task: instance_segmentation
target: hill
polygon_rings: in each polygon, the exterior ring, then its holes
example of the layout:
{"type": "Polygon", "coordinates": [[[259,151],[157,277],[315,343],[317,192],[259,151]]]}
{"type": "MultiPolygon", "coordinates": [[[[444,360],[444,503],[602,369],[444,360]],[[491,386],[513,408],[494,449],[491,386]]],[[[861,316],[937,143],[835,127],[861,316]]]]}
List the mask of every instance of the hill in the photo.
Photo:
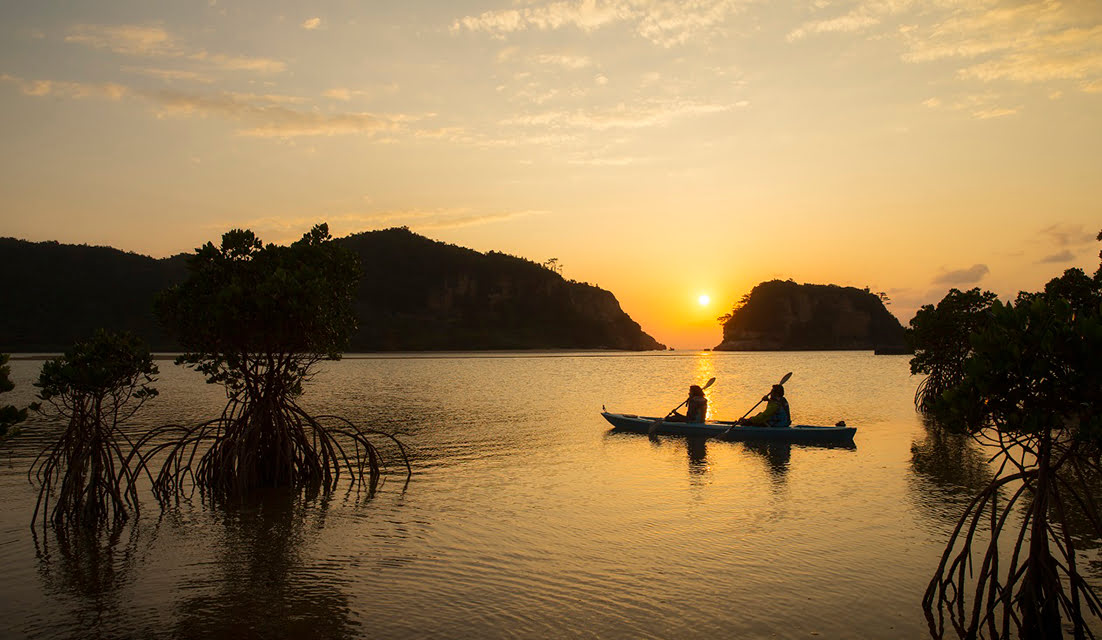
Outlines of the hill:
{"type": "Polygon", "coordinates": [[[714,349],[731,351],[786,350],[873,350],[898,353],[906,351],[905,332],[901,324],[886,308],[881,298],[865,289],[833,285],[801,284],[790,281],[773,280],[757,285],[729,315],[723,317],[723,342],[714,349]]]}
{"type": "MultiPolygon", "coordinates": [[[[364,269],[357,305],[360,327],[349,346],[351,351],[570,348],[601,348],[639,350],[664,348],[622,311],[613,294],[592,285],[564,280],[558,273],[530,261],[496,252],[487,254],[430,240],[403,228],[363,233],[336,240],[358,254],[364,269]]],[[[4,279],[4,313],[0,315],[0,352],[61,351],[101,327],[134,332],[159,351],[172,351],[180,348],[156,322],[152,309],[156,293],[186,277],[186,254],[160,260],[111,248],[0,238],[0,272],[4,279]]]]}

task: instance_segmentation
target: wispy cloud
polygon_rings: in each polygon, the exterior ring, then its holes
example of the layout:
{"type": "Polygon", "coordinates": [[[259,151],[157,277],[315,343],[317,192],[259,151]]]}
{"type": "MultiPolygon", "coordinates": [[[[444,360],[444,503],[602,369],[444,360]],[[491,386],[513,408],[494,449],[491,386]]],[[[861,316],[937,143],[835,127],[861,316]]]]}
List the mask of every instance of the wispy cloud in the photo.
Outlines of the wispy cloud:
{"type": "Polygon", "coordinates": [[[1093,15],[1073,10],[1080,2],[1062,3],[1054,0],[1020,3],[986,3],[960,6],[948,16],[928,26],[909,30],[904,33],[907,49],[902,59],[916,63],[953,59],[969,62],[958,71],[960,77],[987,82],[1005,80],[1023,83],[1035,83],[1056,80],[1079,80],[1088,83],[1102,79],[1102,13],[1094,10],[1093,15]]]}
{"type": "Polygon", "coordinates": [[[159,26],[137,25],[79,25],[71,28],[64,41],[102,49],[106,49],[119,54],[131,56],[184,56],[182,45],[163,28],[159,26]]]}
{"type": "Polygon", "coordinates": [[[529,30],[547,31],[568,28],[575,28],[587,33],[616,24],[630,24],[639,36],[663,47],[670,47],[711,35],[746,5],[745,0],[559,0],[518,8],[491,11],[456,19],[451,26],[452,31],[484,32],[499,37],[529,30]]]}
{"type": "Polygon", "coordinates": [[[344,101],[350,101],[352,96],[352,90],[345,88],[336,88],[324,91],[322,95],[332,99],[344,101]]]}
{"type": "Polygon", "coordinates": [[[848,33],[860,31],[866,28],[880,23],[880,19],[870,14],[865,10],[856,10],[844,15],[833,18],[806,22],[789,33],[785,38],[790,42],[800,40],[812,34],[833,33],[848,33]]]}
{"type": "Polygon", "coordinates": [[[318,28],[321,24],[321,18],[317,17],[312,17],[305,20],[301,25],[302,28],[308,30],[314,30],[318,28]]]}
{"type": "Polygon", "coordinates": [[[1004,117],[1016,114],[1020,110],[1017,108],[993,108],[989,109],[982,109],[974,111],[973,116],[978,119],[988,119],[1004,117]]]}
{"type": "Polygon", "coordinates": [[[153,25],[79,25],[70,29],[65,38],[66,42],[107,50],[117,54],[134,57],[176,59],[189,61],[211,69],[226,71],[244,71],[269,74],[282,72],[287,68],[284,62],[269,58],[213,53],[200,48],[189,47],[179,38],[171,34],[161,26],[153,25]]]}
{"type": "Polygon", "coordinates": [[[588,57],[568,54],[543,54],[535,57],[535,60],[538,64],[555,66],[570,69],[580,69],[588,67],[593,64],[592,60],[588,57]]]}
{"type": "Polygon", "coordinates": [[[168,69],[148,67],[123,66],[122,70],[126,72],[157,78],[167,82],[178,81],[188,81],[209,84],[214,82],[214,78],[209,75],[194,71],[177,69],[168,69]]]}
{"type": "Polygon", "coordinates": [[[284,96],[226,93],[207,95],[192,94],[173,91],[161,91],[146,95],[157,103],[160,116],[218,116],[241,122],[243,127],[237,131],[241,135],[256,137],[285,137],[352,134],[375,134],[399,131],[417,117],[405,115],[386,115],[363,112],[327,113],[289,108],[287,104],[294,104],[302,99],[284,96]]]}
{"type": "Polygon", "coordinates": [[[94,98],[113,100],[118,100],[133,94],[132,90],[123,85],[112,83],[87,83],[45,80],[28,80],[7,74],[0,74],[0,81],[15,84],[24,95],[40,97],[51,96],[75,99],[94,98]]]}
{"type": "MultiPolygon", "coordinates": [[[[1020,83],[1039,83],[1053,81],[1078,81],[1081,90],[1089,91],[1102,81],[1102,16],[1096,0],[1001,0],[918,2],[914,0],[861,0],[847,12],[841,15],[807,21],[788,33],[787,38],[791,43],[817,34],[870,32],[876,29],[876,37],[899,39],[903,45],[902,60],[914,64],[953,60],[963,63],[956,71],[960,78],[985,82],[1006,81],[1020,83]]],[[[816,9],[828,9],[830,5],[824,4],[816,9]]]]}
{"type": "Polygon", "coordinates": [[[1037,261],[1040,263],[1066,263],[1071,261],[1075,258],[1075,254],[1069,250],[1064,250],[1057,253],[1046,256],[1037,261]]]}
{"type": "Polygon", "coordinates": [[[732,106],[724,104],[698,102],[689,100],[652,100],[632,105],[622,103],[612,108],[557,111],[549,111],[518,116],[503,120],[500,124],[513,126],[551,128],[571,128],[593,130],[626,129],[637,129],[664,125],[676,119],[696,115],[712,114],[727,111],[732,106]]]}
{"type": "Polygon", "coordinates": [[[301,136],[325,136],[349,134],[373,135],[404,132],[417,134],[409,129],[412,123],[436,115],[383,114],[364,112],[323,112],[311,106],[306,98],[292,95],[243,93],[237,92],[193,93],[174,90],[143,90],[112,83],[97,84],[43,80],[28,80],[3,73],[0,82],[15,84],[24,95],[40,97],[50,96],[74,99],[96,98],[113,100],[138,99],[152,103],[157,117],[218,117],[238,122],[241,126],[236,133],[242,136],[287,138],[301,136]]]}
{"type": "Polygon", "coordinates": [[[1077,247],[1090,244],[1096,241],[1096,232],[1087,229],[1081,224],[1057,223],[1041,229],[1039,234],[1057,247],[1077,247]]]}
{"type": "Polygon", "coordinates": [[[953,270],[942,273],[933,279],[933,283],[937,284],[954,285],[965,285],[976,284],[986,275],[991,271],[986,264],[975,264],[969,268],[953,270]]]}
{"type": "Polygon", "coordinates": [[[217,232],[230,228],[249,228],[268,241],[281,242],[297,239],[307,229],[320,222],[327,222],[336,237],[360,232],[400,226],[407,226],[417,231],[427,231],[499,223],[547,213],[537,210],[481,211],[469,208],[441,208],[437,209],[416,209],[361,212],[350,212],[320,216],[302,216],[298,215],[270,216],[245,220],[233,220],[207,224],[207,228],[217,232]]]}

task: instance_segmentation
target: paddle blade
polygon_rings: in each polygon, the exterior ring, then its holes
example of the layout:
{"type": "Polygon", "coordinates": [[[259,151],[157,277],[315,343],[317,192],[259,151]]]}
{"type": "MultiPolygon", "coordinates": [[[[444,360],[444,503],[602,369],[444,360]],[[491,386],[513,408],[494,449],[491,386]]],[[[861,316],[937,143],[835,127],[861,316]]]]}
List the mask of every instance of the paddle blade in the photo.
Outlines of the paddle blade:
{"type": "Polygon", "coordinates": [[[785,374],[782,378],[778,384],[783,385],[792,377],[793,373],[789,372],[789,373],[785,374]]]}
{"type": "MultiPolygon", "coordinates": [[[[702,391],[707,389],[715,383],[716,379],[715,377],[711,377],[702,387],[702,391]]],[[[790,372],[789,377],[791,374],[790,372]]]]}

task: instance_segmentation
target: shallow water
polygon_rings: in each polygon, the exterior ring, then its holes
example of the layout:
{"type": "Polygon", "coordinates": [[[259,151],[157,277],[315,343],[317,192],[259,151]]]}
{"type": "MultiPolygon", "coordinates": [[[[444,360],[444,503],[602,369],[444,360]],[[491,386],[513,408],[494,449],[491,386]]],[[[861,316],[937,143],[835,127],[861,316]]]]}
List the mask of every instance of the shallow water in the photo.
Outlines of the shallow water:
{"type": "MultiPolygon", "coordinates": [[[[109,550],[75,549],[28,529],[37,491],[25,479],[30,459],[56,425],[33,420],[0,456],[0,637],[558,637],[927,638],[920,601],[955,520],[990,472],[974,447],[929,436],[912,409],[915,386],[906,357],[851,353],[584,353],[573,354],[460,354],[350,357],[324,366],[302,401],[308,409],[347,416],[357,423],[396,432],[411,449],[414,475],[394,474],[370,500],[340,494],[328,500],[293,499],[277,492],[232,509],[187,504],[162,514],[150,501],[136,530],[109,550]],[[855,449],[756,445],[610,432],[599,409],[654,415],[664,413],[682,400],[688,384],[718,378],[709,392],[711,417],[738,418],[788,370],[795,374],[786,386],[796,422],[858,426],[855,449]]],[[[161,360],[160,396],[140,413],[134,428],[210,418],[219,412],[225,396],[194,373],[161,360]]],[[[40,361],[12,361],[16,389],[4,402],[30,402],[40,361]]]]}

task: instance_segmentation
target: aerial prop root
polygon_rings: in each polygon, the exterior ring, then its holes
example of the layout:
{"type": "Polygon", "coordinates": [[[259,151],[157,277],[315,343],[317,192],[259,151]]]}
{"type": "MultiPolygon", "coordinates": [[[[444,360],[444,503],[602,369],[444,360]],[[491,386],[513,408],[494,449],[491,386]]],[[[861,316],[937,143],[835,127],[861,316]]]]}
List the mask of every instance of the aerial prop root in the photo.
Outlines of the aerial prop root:
{"type": "Polygon", "coordinates": [[[1091,496],[1079,491],[1070,480],[1055,472],[1064,465],[1081,487],[1088,486],[1071,445],[1047,471],[1046,483],[1037,467],[996,478],[973,499],[954,527],[936,572],[922,600],[931,636],[945,638],[947,612],[951,629],[962,638],[977,638],[983,628],[989,638],[1010,638],[1028,628],[1047,624],[1055,611],[1075,628],[1075,638],[1096,637],[1082,618],[1085,611],[1102,618],[1102,600],[1080,574],[1076,564],[1076,551],[1068,523],[1068,499],[1078,507],[1097,532],[1102,534],[1102,520],[1091,496]],[[1008,566],[1000,567],[999,541],[1014,513],[1021,512],[1008,566]],[[976,575],[974,547],[981,530],[989,539],[976,575]],[[1002,489],[1013,482],[1021,482],[1005,501],[999,499],[1002,489]],[[1015,508],[1026,495],[1032,498],[1024,510],[1015,508]],[[1048,510],[1051,505],[1056,519],[1062,526],[1057,527],[1048,510]],[[972,596],[971,606],[965,601],[972,596]]]}
{"type": "Polygon", "coordinates": [[[393,441],[409,475],[411,469],[405,448],[394,436],[380,431],[359,428],[346,418],[330,415],[312,417],[293,402],[244,402],[232,398],[220,417],[192,427],[169,425],[150,431],[137,444],[145,450],[141,465],[146,468],[163,455],[153,486],[155,495],[162,502],[170,498],[190,497],[195,489],[219,493],[240,492],[263,486],[298,486],[310,489],[333,489],[340,483],[342,472],[347,472],[352,485],[366,484],[373,488],[385,468],[385,458],[368,436],[378,435],[393,441]],[[324,420],[335,421],[337,426],[325,426],[324,420]]]}
{"type": "Polygon", "coordinates": [[[137,481],[142,469],[142,464],[134,464],[134,443],[119,429],[96,420],[89,422],[86,415],[79,412],[72,416],[58,439],[37,454],[27,471],[28,482],[40,485],[31,521],[32,530],[41,518],[44,530],[51,522],[57,527],[71,526],[93,529],[108,525],[119,526],[128,519],[131,511],[137,515],[140,505],[137,489],[137,481]],[[124,453],[123,444],[130,450],[124,453]]]}

